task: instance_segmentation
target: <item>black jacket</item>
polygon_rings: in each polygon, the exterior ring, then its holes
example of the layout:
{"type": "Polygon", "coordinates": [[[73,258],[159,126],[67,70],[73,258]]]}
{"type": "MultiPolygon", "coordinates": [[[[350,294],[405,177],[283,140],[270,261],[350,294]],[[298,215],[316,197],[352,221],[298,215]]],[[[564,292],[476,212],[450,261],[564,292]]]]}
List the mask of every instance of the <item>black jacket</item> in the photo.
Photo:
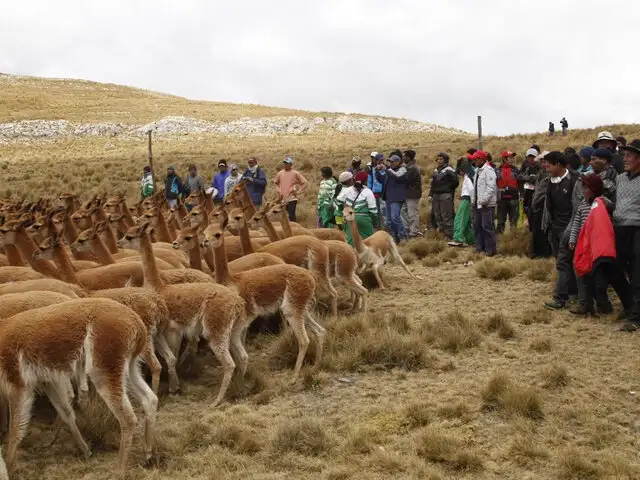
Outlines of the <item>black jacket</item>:
{"type": "Polygon", "coordinates": [[[422,195],[421,180],[420,170],[418,165],[407,166],[407,182],[406,199],[420,199],[422,195]]]}
{"type": "Polygon", "coordinates": [[[458,186],[459,182],[458,176],[455,171],[450,165],[446,164],[442,169],[436,169],[433,174],[429,196],[431,197],[436,194],[453,194],[458,186]]]}
{"type": "Polygon", "coordinates": [[[174,174],[170,176],[165,177],[164,182],[164,188],[165,186],[164,194],[166,199],[173,200],[178,199],[179,195],[184,193],[184,189],[183,184],[179,176],[174,174]]]}
{"type": "Polygon", "coordinates": [[[620,174],[624,173],[624,161],[622,157],[619,153],[615,152],[614,151],[612,159],[611,164],[616,170],[618,174],[620,174]]]}

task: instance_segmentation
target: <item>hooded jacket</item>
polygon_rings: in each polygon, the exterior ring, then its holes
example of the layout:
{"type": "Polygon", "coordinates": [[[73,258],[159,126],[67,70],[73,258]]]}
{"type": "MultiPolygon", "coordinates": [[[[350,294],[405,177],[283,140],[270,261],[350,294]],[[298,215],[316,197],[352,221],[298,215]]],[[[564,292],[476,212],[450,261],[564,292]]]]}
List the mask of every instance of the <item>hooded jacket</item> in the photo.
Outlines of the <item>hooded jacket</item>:
{"type": "Polygon", "coordinates": [[[455,169],[448,164],[446,164],[441,168],[436,168],[433,174],[432,179],[429,196],[431,197],[436,194],[453,194],[459,184],[458,174],[457,176],[455,169]]]}
{"type": "Polygon", "coordinates": [[[376,171],[376,177],[379,182],[383,183],[383,192],[382,196],[384,201],[392,203],[398,202],[400,203],[406,201],[407,183],[407,170],[403,165],[394,169],[390,168],[390,167],[385,170],[380,170],[376,171]]]}
{"type": "Polygon", "coordinates": [[[165,188],[164,193],[166,199],[173,200],[178,199],[180,194],[184,192],[183,184],[179,176],[175,174],[165,177],[164,184],[165,188]]]}
{"type": "Polygon", "coordinates": [[[254,205],[262,205],[263,197],[267,183],[267,178],[265,173],[261,167],[258,166],[253,170],[249,168],[243,173],[242,178],[249,180],[245,187],[254,205]]]}
{"type": "Polygon", "coordinates": [[[406,192],[407,199],[420,199],[422,195],[422,185],[420,170],[419,166],[415,163],[407,166],[407,194],[406,192]]]}
{"type": "Polygon", "coordinates": [[[487,161],[476,173],[474,184],[474,198],[472,203],[478,208],[483,207],[495,207],[497,203],[497,190],[496,175],[495,171],[487,161]]]}
{"type": "Polygon", "coordinates": [[[589,214],[579,236],[574,255],[574,266],[577,275],[582,277],[592,272],[597,262],[606,259],[614,260],[616,258],[615,237],[612,223],[603,198],[597,198],[593,203],[589,214]]]}

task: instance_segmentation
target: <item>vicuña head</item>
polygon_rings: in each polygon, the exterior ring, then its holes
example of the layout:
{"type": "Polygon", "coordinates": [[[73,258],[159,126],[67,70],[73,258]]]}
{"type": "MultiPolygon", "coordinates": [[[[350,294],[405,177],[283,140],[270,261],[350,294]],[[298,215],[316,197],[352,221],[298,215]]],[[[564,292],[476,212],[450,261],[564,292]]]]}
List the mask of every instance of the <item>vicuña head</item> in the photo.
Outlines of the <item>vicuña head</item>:
{"type": "Polygon", "coordinates": [[[355,213],[352,207],[346,206],[343,209],[343,220],[347,222],[351,222],[355,221],[355,213]]]}
{"type": "Polygon", "coordinates": [[[187,227],[180,231],[176,239],[172,245],[175,250],[180,249],[185,252],[188,252],[194,248],[199,241],[198,232],[198,225],[195,226],[187,227]]]}
{"type": "Polygon", "coordinates": [[[118,248],[126,249],[139,250],[141,249],[140,241],[140,237],[145,233],[150,234],[153,232],[153,228],[149,222],[143,222],[141,225],[132,227],[128,230],[125,234],[117,243],[118,248]]]}
{"type": "Polygon", "coordinates": [[[224,241],[224,233],[226,228],[228,224],[228,218],[226,218],[220,223],[214,223],[210,225],[205,229],[204,234],[204,238],[203,245],[206,247],[217,248],[221,247],[224,241]]]}

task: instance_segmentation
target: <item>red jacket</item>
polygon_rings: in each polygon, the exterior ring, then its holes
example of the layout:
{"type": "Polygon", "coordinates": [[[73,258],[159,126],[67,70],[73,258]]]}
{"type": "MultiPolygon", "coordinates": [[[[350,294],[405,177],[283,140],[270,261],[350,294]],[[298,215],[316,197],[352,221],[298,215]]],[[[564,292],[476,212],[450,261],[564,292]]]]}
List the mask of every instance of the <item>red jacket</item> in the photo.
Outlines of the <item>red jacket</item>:
{"type": "Polygon", "coordinates": [[[601,258],[616,259],[615,237],[612,223],[605,204],[602,198],[596,198],[590,212],[578,238],[574,256],[574,265],[577,275],[581,277],[586,275],[592,272],[594,263],[601,258]]]}

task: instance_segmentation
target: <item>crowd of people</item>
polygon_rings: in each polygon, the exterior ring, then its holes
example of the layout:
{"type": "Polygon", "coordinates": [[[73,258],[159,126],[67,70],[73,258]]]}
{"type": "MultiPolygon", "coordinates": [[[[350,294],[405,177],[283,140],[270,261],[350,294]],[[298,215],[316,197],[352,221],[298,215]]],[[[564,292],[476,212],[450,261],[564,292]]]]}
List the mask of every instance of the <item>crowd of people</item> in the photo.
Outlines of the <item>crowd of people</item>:
{"type": "MultiPolygon", "coordinates": [[[[627,320],[622,328],[627,331],[640,330],[640,166],[640,140],[633,140],[628,146],[625,137],[614,137],[610,132],[600,132],[592,145],[577,150],[569,147],[563,151],[543,151],[535,144],[528,149],[520,166],[516,166],[516,153],[505,150],[497,163],[489,152],[471,148],[452,165],[449,154],[441,152],[437,155],[426,198],[432,204],[428,228],[439,230],[447,239],[451,247],[475,246],[476,251],[490,257],[497,254],[496,234],[526,223],[531,235],[530,256],[534,258],[554,257],[558,274],[554,297],[543,306],[555,310],[567,308],[574,314],[611,314],[612,306],[607,293],[608,286],[613,287],[623,307],[620,317],[627,320]],[[455,210],[455,195],[460,185],[460,200],[455,210]]],[[[419,203],[423,195],[422,175],[413,150],[393,150],[385,160],[384,154],[374,151],[365,165],[359,156],[352,159],[351,166],[336,177],[330,166],[322,167],[317,200],[318,227],[343,229],[349,243],[353,244],[350,228],[343,224],[342,212],[345,205],[353,208],[359,233],[365,240],[379,228],[385,228],[398,244],[424,234],[420,224],[419,203]]],[[[164,193],[171,206],[195,189],[204,189],[219,204],[242,178],[255,206],[261,207],[268,179],[256,158],[250,158],[246,169],[241,174],[238,165],[219,160],[217,172],[208,187],[194,164],[190,165],[188,174],[183,181],[170,165],[164,180],[164,193]]],[[[309,185],[307,179],[293,167],[293,158],[286,157],[273,182],[278,194],[292,221],[296,221],[296,209],[299,198],[309,185]]],[[[153,193],[150,170],[147,166],[140,186],[143,198],[153,193]]]]}

